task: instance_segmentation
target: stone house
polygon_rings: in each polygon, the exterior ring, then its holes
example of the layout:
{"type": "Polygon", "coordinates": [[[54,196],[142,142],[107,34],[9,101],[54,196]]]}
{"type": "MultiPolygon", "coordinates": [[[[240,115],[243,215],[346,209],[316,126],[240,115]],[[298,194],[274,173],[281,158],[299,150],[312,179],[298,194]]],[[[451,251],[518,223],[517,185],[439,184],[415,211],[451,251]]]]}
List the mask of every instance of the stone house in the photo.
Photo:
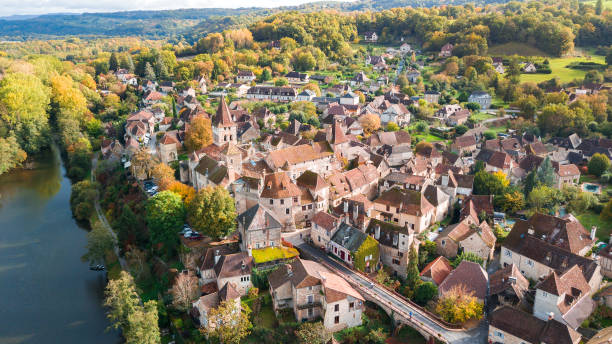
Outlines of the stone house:
{"type": "Polygon", "coordinates": [[[167,131],[158,142],[158,153],[163,163],[168,164],[171,162],[176,161],[178,157],[178,150],[182,148],[182,145],[180,139],[179,134],[177,130],[173,130],[171,131],[167,131]]]}
{"type": "Polygon", "coordinates": [[[237,127],[232,117],[233,117],[224,97],[221,97],[218,108],[212,122],[213,143],[219,145],[230,143],[237,144],[237,127]]]}
{"type": "Polygon", "coordinates": [[[308,221],[312,219],[313,215],[319,211],[325,211],[329,205],[329,190],[330,188],[326,181],[316,173],[311,171],[305,171],[301,176],[297,178],[296,183],[301,191],[301,203],[303,219],[304,221],[308,221]]]}
{"type": "Polygon", "coordinates": [[[307,83],[309,80],[309,75],[305,73],[300,73],[296,71],[293,71],[286,74],[285,77],[287,79],[289,83],[307,83]]]}
{"type": "Polygon", "coordinates": [[[581,173],[577,166],[573,164],[569,164],[565,165],[557,165],[555,169],[555,176],[556,188],[562,189],[564,185],[577,185],[579,182],[581,173]]]}
{"type": "Polygon", "coordinates": [[[612,236],[611,236],[607,246],[599,252],[599,261],[601,268],[601,272],[604,276],[608,278],[612,278],[612,236]]]}
{"type": "Polygon", "coordinates": [[[363,310],[365,299],[343,279],[320,264],[313,261],[297,259],[290,264],[284,265],[267,275],[275,313],[282,309],[292,309],[296,320],[301,322],[322,318],[324,326],[328,331],[335,332],[343,329],[361,325],[361,314],[363,310]]]}
{"type": "Polygon", "coordinates": [[[505,152],[494,151],[487,149],[482,149],[478,154],[475,159],[481,161],[485,162],[485,170],[488,172],[494,172],[501,171],[508,175],[510,174],[510,172],[515,165],[515,163],[511,156],[505,152]]]}
{"type": "Polygon", "coordinates": [[[257,204],[244,212],[237,217],[238,231],[241,241],[240,246],[242,251],[246,251],[249,249],[260,249],[268,247],[281,247],[281,231],[282,225],[272,212],[261,204],[257,204]]]}
{"type": "Polygon", "coordinates": [[[504,306],[497,309],[491,313],[491,317],[488,334],[488,342],[496,344],[538,344],[547,343],[570,344],[579,344],[581,341],[581,334],[564,324],[554,319],[548,319],[542,320],[530,314],[508,306],[504,306]]]}
{"type": "Polygon", "coordinates": [[[484,110],[489,109],[491,105],[492,99],[491,95],[486,92],[482,91],[476,91],[471,94],[468,98],[468,102],[476,103],[480,105],[480,108],[484,110]]]}
{"type": "Polygon", "coordinates": [[[252,71],[248,70],[241,70],[237,73],[236,78],[236,82],[241,83],[250,83],[256,79],[255,75],[252,71]]]}
{"type": "Polygon", "coordinates": [[[382,193],[378,198],[373,201],[374,209],[380,212],[380,215],[383,220],[402,226],[406,226],[417,233],[420,233],[428,228],[431,224],[435,222],[435,208],[425,197],[421,192],[413,190],[402,190],[396,187],[382,193]]]}
{"type": "Polygon", "coordinates": [[[439,256],[431,262],[424,267],[420,274],[420,278],[424,281],[434,283],[437,287],[443,282],[453,269],[448,259],[443,256],[439,256]]]}
{"type": "Polygon", "coordinates": [[[515,307],[519,307],[523,309],[529,309],[528,303],[525,297],[529,289],[529,281],[523,276],[515,265],[511,264],[497,271],[489,276],[489,287],[490,305],[491,309],[501,306],[506,305],[515,307]]]}
{"type": "Polygon", "coordinates": [[[418,240],[415,240],[414,231],[407,228],[398,226],[378,220],[372,219],[369,223],[365,233],[373,237],[379,242],[380,254],[380,260],[383,264],[391,269],[395,275],[405,278],[409,261],[409,252],[412,245],[418,246],[418,240]]]}
{"type": "Polygon", "coordinates": [[[462,125],[466,123],[470,115],[470,113],[468,109],[464,109],[453,112],[449,117],[448,116],[446,123],[450,126],[455,126],[462,125]]]}
{"type": "Polygon", "coordinates": [[[438,56],[441,57],[448,57],[452,56],[452,51],[454,47],[453,44],[449,43],[445,43],[447,44],[443,45],[438,56]]]}
{"type": "Polygon", "coordinates": [[[329,242],[337,230],[342,221],[339,218],[324,211],[320,211],[315,213],[311,220],[311,224],[312,223],[310,236],[312,241],[317,247],[322,248],[327,248],[329,242]]]}
{"type": "Polygon", "coordinates": [[[270,209],[281,224],[285,228],[294,224],[294,218],[301,210],[300,198],[302,193],[295,183],[292,182],[286,172],[276,172],[265,176],[263,189],[260,195],[260,202],[265,205],[270,209]]]}
{"type": "Polygon", "coordinates": [[[433,104],[438,104],[440,96],[440,92],[436,91],[426,91],[424,94],[424,98],[428,103],[433,104]]]}
{"type": "Polygon", "coordinates": [[[374,43],[377,42],[378,38],[377,32],[369,31],[364,34],[364,41],[366,42],[370,42],[374,43]]]}
{"type": "Polygon", "coordinates": [[[232,284],[240,295],[245,295],[252,286],[251,275],[253,264],[253,258],[246,252],[230,253],[233,251],[225,246],[221,246],[208,249],[198,265],[197,271],[200,273],[200,284],[204,285],[214,281],[219,291],[228,282],[232,284]]]}
{"type": "Polygon", "coordinates": [[[353,255],[362,248],[363,245],[370,244],[365,241],[375,240],[356,228],[349,225],[345,222],[342,222],[336,232],[332,237],[328,244],[327,251],[339,258],[344,262],[353,267],[356,264],[363,264],[367,273],[375,271],[377,265],[379,260],[379,252],[377,248],[375,254],[371,254],[363,258],[363,261],[357,262],[353,261],[353,255]]]}
{"type": "Polygon", "coordinates": [[[423,193],[428,202],[434,206],[435,210],[435,216],[433,221],[438,222],[442,221],[448,215],[451,204],[450,197],[441,187],[434,185],[428,185],[425,189],[423,193]]]}
{"type": "Polygon", "coordinates": [[[591,289],[583,274],[582,270],[578,265],[574,265],[563,273],[559,273],[553,271],[542,281],[535,287],[536,291],[533,313],[538,319],[545,320],[552,316],[556,320],[576,330],[590,315],[595,308],[595,304],[591,297],[591,289]]]}
{"type": "Polygon", "coordinates": [[[290,175],[291,179],[296,179],[303,173],[308,170],[317,173],[325,178],[334,172],[337,161],[327,142],[317,142],[310,144],[303,144],[289,147],[270,152],[264,159],[269,169],[275,172],[285,171],[290,175]]]}
{"type": "Polygon", "coordinates": [[[474,152],[477,147],[477,142],[474,136],[471,135],[456,137],[455,141],[451,145],[451,150],[461,155],[463,155],[474,152]]]}
{"type": "Polygon", "coordinates": [[[334,207],[338,206],[344,198],[349,198],[356,195],[364,195],[366,198],[371,199],[376,195],[379,176],[377,169],[373,164],[366,164],[345,172],[339,172],[332,175],[327,179],[327,183],[330,185],[329,194],[330,205],[334,207]]]}
{"type": "Polygon", "coordinates": [[[496,238],[491,229],[485,221],[479,224],[477,219],[473,219],[473,216],[468,216],[458,223],[449,226],[439,234],[435,241],[437,245],[438,253],[448,258],[455,258],[460,252],[473,253],[482,258],[485,262],[493,258],[496,238]]]}
{"type": "Polygon", "coordinates": [[[214,328],[217,324],[212,321],[209,321],[209,313],[212,309],[216,308],[223,302],[229,302],[233,303],[237,306],[237,310],[240,311],[241,307],[240,300],[240,294],[233,283],[227,283],[218,291],[202,296],[192,304],[192,308],[190,314],[200,328],[203,328],[208,330],[214,328]]]}

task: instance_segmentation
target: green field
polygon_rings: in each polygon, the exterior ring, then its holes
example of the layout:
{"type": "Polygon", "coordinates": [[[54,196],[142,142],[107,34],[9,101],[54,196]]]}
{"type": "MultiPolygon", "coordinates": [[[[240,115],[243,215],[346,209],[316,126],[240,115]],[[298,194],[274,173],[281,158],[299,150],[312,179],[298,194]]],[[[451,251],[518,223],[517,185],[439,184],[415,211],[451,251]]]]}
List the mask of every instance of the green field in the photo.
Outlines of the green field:
{"type": "Polygon", "coordinates": [[[486,113],[482,112],[481,112],[478,112],[474,113],[470,116],[474,121],[479,122],[496,117],[497,116],[486,113]]]}
{"type": "Polygon", "coordinates": [[[431,134],[427,134],[419,133],[417,134],[415,133],[410,135],[414,138],[416,138],[419,140],[424,140],[428,142],[444,142],[448,143],[449,141],[435,135],[431,134]]]}
{"type": "Polygon", "coordinates": [[[552,58],[548,58],[552,72],[551,74],[521,74],[521,82],[531,81],[534,82],[542,82],[551,79],[556,76],[563,82],[568,82],[577,79],[583,79],[587,71],[583,70],[571,69],[565,67],[573,62],[593,62],[605,64],[605,57],[603,56],[594,55],[589,58],[585,57],[572,57],[552,58]]]}
{"type": "MultiPolygon", "coordinates": [[[[603,0],[603,4],[604,8],[609,9],[607,10],[612,10],[612,0],[603,0]]],[[[588,4],[594,7],[596,6],[596,0],[589,0],[587,1],[583,1],[583,3],[588,4]]]]}

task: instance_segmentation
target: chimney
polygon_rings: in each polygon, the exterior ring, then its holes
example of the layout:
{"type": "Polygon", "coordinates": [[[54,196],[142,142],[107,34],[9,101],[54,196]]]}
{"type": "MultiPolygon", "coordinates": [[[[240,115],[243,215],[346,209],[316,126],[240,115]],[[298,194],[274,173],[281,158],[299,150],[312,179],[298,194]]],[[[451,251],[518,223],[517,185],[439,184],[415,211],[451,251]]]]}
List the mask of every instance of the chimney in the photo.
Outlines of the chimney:
{"type": "Polygon", "coordinates": [[[250,244],[247,249],[248,255],[250,257],[252,257],[252,247],[250,244]]]}
{"type": "Polygon", "coordinates": [[[214,253],[214,261],[215,265],[217,264],[220,258],[220,253],[218,249],[216,249],[214,253]]]}
{"type": "Polygon", "coordinates": [[[550,321],[554,319],[554,314],[555,313],[551,312],[549,313],[548,314],[548,321],[550,321]]]}
{"type": "Polygon", "coordinates": [[[596,236],[596,232],[597,228],[596,226],[592,226],[591,229],[591,231],[590,236],[591,240],[595,240],[596,236]]]}
{"type": "Polygon", "coordinates": [[[375,239],[378,240],[379,240],[380,236],[380,225],[377,224],[375,227],[375,239]]]}
{"type": "Polygon", "coordinates": [[[293,272],[292,267],[290,264],[286,264],[287,274],[290,278],[291,277],[293,276],[293,272]]]}
{"type": "Polygon", "coordinates": [[[516,277],[512,276],[510,276],[509,275],[508,280],[512,285],[516,284],[517,281],[516,277]]]}

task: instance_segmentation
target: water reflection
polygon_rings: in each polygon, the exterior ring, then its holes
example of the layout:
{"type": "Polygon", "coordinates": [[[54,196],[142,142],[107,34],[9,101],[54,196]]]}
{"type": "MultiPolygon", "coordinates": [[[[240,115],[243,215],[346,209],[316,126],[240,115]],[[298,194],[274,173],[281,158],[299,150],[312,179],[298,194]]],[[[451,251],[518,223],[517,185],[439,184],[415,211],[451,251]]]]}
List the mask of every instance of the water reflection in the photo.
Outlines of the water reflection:
{"type": "Polygon", "coordinates": [[[57,149],[38,160],[33,169],[16,171],[0,176],[0,344],[45,343],[76,343],[111,344],[120,342],[117,332],[107,332],[108,323],[102,307],[105,278],[103,273],[89,271],[86,263],[80,261],[86,242],[86,231],[78,227],[71,215],[69,203],[70,195],[70,182],[64,175],[57,149]]]}

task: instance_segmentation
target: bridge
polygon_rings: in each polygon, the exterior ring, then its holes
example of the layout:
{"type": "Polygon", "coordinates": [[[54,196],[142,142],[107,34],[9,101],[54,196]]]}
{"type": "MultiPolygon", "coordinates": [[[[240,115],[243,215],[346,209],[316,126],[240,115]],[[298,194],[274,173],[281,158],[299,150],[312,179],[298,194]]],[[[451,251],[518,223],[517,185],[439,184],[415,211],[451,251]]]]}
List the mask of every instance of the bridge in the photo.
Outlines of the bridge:
{"type": "Polygon", "coordinates": [[[396,323],[412,327],[428,339],[434,338],[441,342],[451,344],[483,344],[487,342],[488,328],[484,320],[478,327],[470,330],[466,330],[459,326],[446,323],[416,304],[374,282],[365,276],[352,270],[330,257],[324,252],[305,243],[300,243],[297,247],[304,257],[318,262],[345,279],[363,295],[365,299],[374,303],[383,309],[396,323]]]}

